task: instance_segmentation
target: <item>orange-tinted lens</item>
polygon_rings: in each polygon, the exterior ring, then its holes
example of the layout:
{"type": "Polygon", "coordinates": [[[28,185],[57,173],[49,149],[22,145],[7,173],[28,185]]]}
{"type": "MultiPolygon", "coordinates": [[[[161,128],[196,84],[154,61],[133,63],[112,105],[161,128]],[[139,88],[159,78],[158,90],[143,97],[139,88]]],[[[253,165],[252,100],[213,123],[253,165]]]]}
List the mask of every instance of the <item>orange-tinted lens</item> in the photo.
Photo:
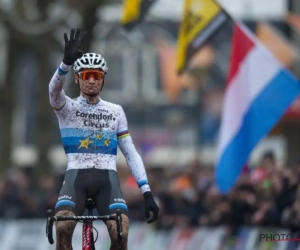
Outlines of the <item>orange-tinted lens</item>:
{"type": "Polygon", "coordinates": [[[103,73],[97,70],[92,70],[90,71],[83,71],[79,73],[79,77],[83,80],[85,81],[90,79],[90,77],[93,77],[95,81],[96,80],[102,80],[103,78],[103,73]]]}

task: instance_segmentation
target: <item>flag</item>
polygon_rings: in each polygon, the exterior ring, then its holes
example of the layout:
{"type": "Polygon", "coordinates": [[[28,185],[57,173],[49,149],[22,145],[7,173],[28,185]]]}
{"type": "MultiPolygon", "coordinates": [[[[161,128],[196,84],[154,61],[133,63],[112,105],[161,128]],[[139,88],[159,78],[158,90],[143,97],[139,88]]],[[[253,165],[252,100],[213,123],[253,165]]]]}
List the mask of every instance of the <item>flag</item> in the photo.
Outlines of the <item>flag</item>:
{"type": "Polygon", "coordinates": [[[256,26],[256,35],[257,37],[262,43],[279,61],[284,66],[288,68],[290,67],[296,62],[297,58],[297,52],[293,46],[291,41],[290,41],[282,34],[275,28],[268,24],[264,22],[258,22],[256,26]]]}
{"type": "Polygon", "coordinates": [[[182,73],[188,66],[189,62],[194,55],[205,43],[217,30],[223,26],[229,18],[228,16],[218,3],[213,0],[185,0],[185,4],[184,8],[183,19],[180,26],[180,30],[178,39],[177,62],[177,69],[178,73],[182,73]]]}
{"type": "Polygon", "coordinates": [[[217,184],[221,193],[227,193],[234,185],[249,157],[252,151],[261,139],[273,128],[300,93],[300,85],[297,79],[282,66],[279,62],[242,23],[236,22],[234,26],[233,39],[229,75],[224,95],[220,137],[218,147],[216,177],[217,184]]]}
{"type": "Polygon", "coordinates": [[[297,14],[291,13],[287,13],[285,17],[285,21],[295,29],[299,32],[300,32],[300,16],[297,14]]]}
{"type": "Polygon", "coordinates": [[[130,30],[134,28],[137,24],[143,21],[148,11],[151,6],[156,0],[123,0],[123,11],[122,16],[120,21],[122,26],[128,30],[130,30]]]}
{"type": "Polygon", "coordinates": [[[177,101],[180,95],[181,86],[180,86],[178,74],[177,76],[176,71],[176,48],[166,40],[162,38],[158,38],[155,43],[158,51],[161,71],[160,69],[160,71],[163,89],[166,96],[170,101],[177,101]]]}

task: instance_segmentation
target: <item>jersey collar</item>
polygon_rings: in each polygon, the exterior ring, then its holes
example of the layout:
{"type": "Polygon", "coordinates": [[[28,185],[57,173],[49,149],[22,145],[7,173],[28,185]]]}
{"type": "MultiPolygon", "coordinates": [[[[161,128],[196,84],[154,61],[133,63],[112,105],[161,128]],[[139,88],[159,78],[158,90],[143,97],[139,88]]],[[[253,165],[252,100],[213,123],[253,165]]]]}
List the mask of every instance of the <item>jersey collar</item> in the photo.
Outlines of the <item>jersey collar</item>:
{"type": "MultiPolygon", "coordinates": [[[[78,98],[80,102],[91,105],[88,100],[89,99],[84,98],[81,94],[78,98]]],[[[101,100],[100,96],[98,100],[95,104],[92,105],[96,105],[99,104],[99,103],[101,100]]]]}

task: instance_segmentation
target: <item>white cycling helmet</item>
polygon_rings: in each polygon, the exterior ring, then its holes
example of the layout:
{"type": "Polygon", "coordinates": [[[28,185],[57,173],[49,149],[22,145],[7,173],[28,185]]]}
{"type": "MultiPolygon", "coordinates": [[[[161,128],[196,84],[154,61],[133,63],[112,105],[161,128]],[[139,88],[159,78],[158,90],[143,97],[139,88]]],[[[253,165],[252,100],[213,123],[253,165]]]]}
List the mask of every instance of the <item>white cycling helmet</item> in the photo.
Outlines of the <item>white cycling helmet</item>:
{"type": "Polygon", "coordinates": [[[104,72],[107,73],[108,69],[107,64],[105,60],[100,54],[92,53],[84,53],[83,56],[77,59],[74,64],[73,69],[75,73],[79,72],[82,69],[99,69],[104,72]]]}

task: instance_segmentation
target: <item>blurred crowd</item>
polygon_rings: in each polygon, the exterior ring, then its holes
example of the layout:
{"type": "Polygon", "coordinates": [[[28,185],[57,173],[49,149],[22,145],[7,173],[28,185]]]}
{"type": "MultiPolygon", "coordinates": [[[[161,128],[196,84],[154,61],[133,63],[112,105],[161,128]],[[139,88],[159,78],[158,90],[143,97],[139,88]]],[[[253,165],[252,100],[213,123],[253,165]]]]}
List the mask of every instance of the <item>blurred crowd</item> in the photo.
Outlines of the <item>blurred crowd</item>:
{"type": "MultiPolygon", "coordinates": [[[[214,172],[212,167],[204,166],[196,161],[186,165],[178,166],[152,167],[147,170],[152,190],[160,206],[160,220],[154,225],[158,228],[163,229],[173,228],[173,226],[192,227],[204,225],[209,226],[225,225],[234,232],[241,225],[284,227],[297,232],[300,228],[300,187],[299,183],[300,177],[300,161],[295,163],[294,166],[284,167],[276,164],[276,158],[272,152],[265,152],[257,166],[245,166],[243,173],[234,187],[225,197],[219,193],[214,180],[214,172]]],[[[45,174],[37,179],[32,168],[24,168],[20,169],[11,169],[0,177],[0,218],[45,218],[47,209],[54,208],[63,180],[64,175],[45,174]]],[[[118,173],[123,193],[129,208],[129,214],[131,221],[145,221],[144,204],[142,196],[127,166],[119,166],[118,173]]]]}

